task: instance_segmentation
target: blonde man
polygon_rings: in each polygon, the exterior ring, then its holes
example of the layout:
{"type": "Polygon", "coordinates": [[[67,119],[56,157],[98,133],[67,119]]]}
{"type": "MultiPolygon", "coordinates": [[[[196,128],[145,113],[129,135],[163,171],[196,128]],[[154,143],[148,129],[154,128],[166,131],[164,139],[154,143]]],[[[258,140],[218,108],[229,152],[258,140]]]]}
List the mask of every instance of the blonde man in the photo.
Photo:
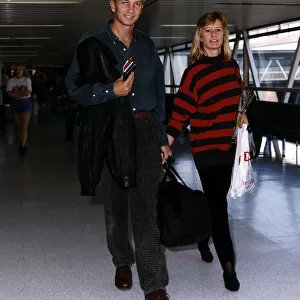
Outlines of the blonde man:
{"type": "Polygon", "coordinates": [[[125,62],[133,57],[136,64],[135,70],[124,82],[122,77],[113,83],[98,82],[94,85],[85,84],[81,86],[76,86],[76,80],[79,76],[78,61],[74,60],[68,73],[66,82],[70,96],[81,105],[86,106],[113,101],[119,97],[128,96],[130,101],[136,129],[137,173],[137,186],[129,190],[120,189],[106,168],[102,174],[101,189],[106,201],[105,206],[105,216],[108,247],[113,258],[113,262],[116,268],[115,279],[115,285],[120,289],[130,289],[132,285],[131,265],[136,261],[141,288],[144,292],[146,300],[169,300],[165,288],[168,283],[168,276],[164,257],[159,240],[160,236],[157,223],[157,194],[161,171],[161,164],[167,160],[170,153],[166,134],[165,119],[165,97],[163,68],[153,42],[147,35],[135,29],[135,24],[142,13],[144,2],[140,0],[111,0],[110,5],[113,15],[113,20],[109,21],[104,28],[92,30],[83,36],[81,42],[90,37],[96,37],[107,46],[117,60],[117,67],[121,73],[125,62]],[[128,206],[130,207],[131,220],[135,247],[135,255],[129,240],[127,218],[128,206]]]}

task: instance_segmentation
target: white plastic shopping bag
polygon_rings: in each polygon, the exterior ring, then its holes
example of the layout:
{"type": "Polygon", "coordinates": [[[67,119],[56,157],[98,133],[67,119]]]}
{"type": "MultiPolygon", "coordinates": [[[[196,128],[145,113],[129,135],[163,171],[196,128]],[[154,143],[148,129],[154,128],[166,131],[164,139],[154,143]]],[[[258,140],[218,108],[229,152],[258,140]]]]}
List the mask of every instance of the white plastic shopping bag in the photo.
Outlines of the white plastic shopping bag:
{"type": "Polygon", "coordinates": [[[253,180],[249,144],[247,126],[245,123],[242,127],[237,129],[237,145],[234,164],[233,169],[231,181],[231,185],[229,191],[229,196],[234,199],[241,197],[251,190],[254,185],[254,180],[253,180]]]}

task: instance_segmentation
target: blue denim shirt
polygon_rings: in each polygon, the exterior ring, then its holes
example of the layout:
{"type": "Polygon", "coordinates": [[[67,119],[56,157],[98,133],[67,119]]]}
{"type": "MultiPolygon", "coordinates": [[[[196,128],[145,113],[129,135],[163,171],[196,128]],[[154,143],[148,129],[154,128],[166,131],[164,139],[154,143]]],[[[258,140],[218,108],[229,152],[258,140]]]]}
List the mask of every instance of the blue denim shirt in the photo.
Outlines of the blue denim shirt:
{"type": "MultiPolygon", "coordinates": [[[[118,61],[117,67],[121,74],[123,64],[133,55],[136,64],[134,84],[129,96],[132,112],[133,114],[141,111],[152,110],[155,118],[161,128],[162,137],[161,146],[167,145],[165,113],[165,93],[164,74],[163,67],[153,41],[145,34],[138,30],[134,30],[133,39],[129,49],[113,34],[109,21],[104,28],[99,29],[94,29],[84,34],[79,43],[84,40],[92,36],[96,37],[103,43],[108,46],[118,61]]],[[[66,83],[69,94],[76,102],[83,106],[93,105],[102,103],[116,99],[113,89],[113,83],[105,84],[99,82],[92,86],[88,84],[78,87],[74,84],[79,74],[79,69],[76,57],[76,54],[67,75],[66,83]]]]}

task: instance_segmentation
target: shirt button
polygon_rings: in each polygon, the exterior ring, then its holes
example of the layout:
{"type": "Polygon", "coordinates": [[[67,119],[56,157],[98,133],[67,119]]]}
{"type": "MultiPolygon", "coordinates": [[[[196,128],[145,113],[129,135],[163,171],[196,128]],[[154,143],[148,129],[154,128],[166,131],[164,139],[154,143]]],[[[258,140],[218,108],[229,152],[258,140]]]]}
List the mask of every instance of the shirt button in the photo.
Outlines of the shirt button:
{"type": "Polygon", "coordinates": [[[136,108],[133,108],[133,111],[136,111],[136,108]]]}
{"type": "Polygon", "coordinates": [[[126,51],[126,48],[122,49],[125,51],[126,51]]]}
{"type": "Polygon", "coordinates": [[[110,91],[106,90],[106,94],[107,93],[110,91]]]}
{"type": "Polygon", "coordinates": [[[132,96],[135,96],[135,93],[132,93],[132,96]]]}
{"type": "Polygon", "coordinates": [[[93,97],[96,97],[96,95],[93,95],[93,97]]]}

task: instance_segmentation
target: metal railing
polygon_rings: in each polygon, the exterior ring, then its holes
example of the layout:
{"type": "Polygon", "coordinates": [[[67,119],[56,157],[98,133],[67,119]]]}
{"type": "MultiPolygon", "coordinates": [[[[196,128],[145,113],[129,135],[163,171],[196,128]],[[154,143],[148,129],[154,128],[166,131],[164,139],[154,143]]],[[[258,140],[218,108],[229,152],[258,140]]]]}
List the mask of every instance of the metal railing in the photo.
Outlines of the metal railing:
{"type": "MultiPolygon", "coordinates": [[[[268,91],[283,92],[300,93],[300,88],[294,88],[276,87],[258,87],[250,86],[248,87],[256,91],[268,91]]],[[[177,85],[165,85],[165,88],[178,88],[181,86],[177,85]]]]}

